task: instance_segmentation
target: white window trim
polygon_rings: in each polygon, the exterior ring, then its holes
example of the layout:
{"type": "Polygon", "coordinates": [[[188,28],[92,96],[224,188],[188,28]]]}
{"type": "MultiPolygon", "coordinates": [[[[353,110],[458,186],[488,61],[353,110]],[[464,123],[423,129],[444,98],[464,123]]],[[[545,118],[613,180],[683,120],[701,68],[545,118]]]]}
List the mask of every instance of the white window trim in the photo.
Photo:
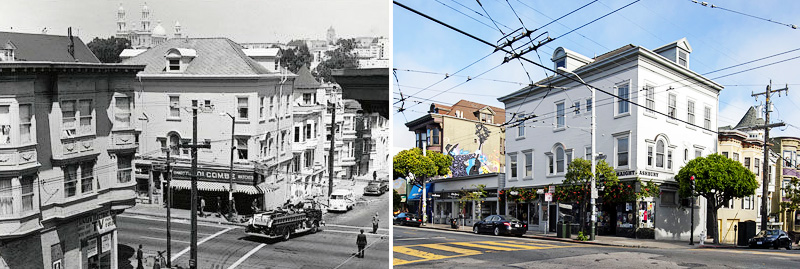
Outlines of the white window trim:
{"type": "Polygon", "coordinates": [[[648,83],[646,80],[644,88],[643,86],[644,91],[645,107],[651,109],[644,109],[645,115],[655,116],[656,115],[655,111],[656,109],[655,92],[655,86],[649,82],[648,83]],[[652,92],[652,96],[649,95],[650,92],[652,92]],[[652,101],[652,107],[650,107],[651,103],[652,101]]]}
{"type": "Polygon", "coordinates": [[[522,178],[519,172],[519,157],[516,152],[514,153],[507,153],[508,157],[508,167],[509,167],[508,171],[509,181],[515,181],[521,178],[522,178]],[[512,160],[514,157],[516,160],[516,167],[512,166],[513,161],[512,160]],[[514,176],[514,172],[516,172],[516,176],[514,176]]]}
{"type": "Polygon", "coordinates": [[[687,98],[686,105],[687,103],[686,111],[687,115],[687,119],[686,120],[691,124],[686,124],[686,127],[690,129],[694,130],[697,128],[693,125],[697,125],[697,101],[692,98],[687,98]],[[691,101],[692,105],[691,110],[692,114],[692,118],[689,117],[690,107],[689,105],[691,101]]]}
{"type": "Polygon", "coordinates": [[[677,94],[670,92],[669,94],[668,92],[667,105],[667,115],[666,120],[667,122],[677,124],[676,120],[677,120],[679,112],[678,99],[678,98],[677,94]],[[670,103],[671,99],[674,95],[675,104],[674,108],[675,110],[674,117],[670,115],[670,111],[671,107],[670,103]]]}
{"type": "Polygon", "coordinates": [[[614,147],[614,157],[613,155],[614,161],[613,161],[615,169],[626,168],[631,167],[632,148],[631,146],[632,142],[631,135],[631,131],[624,131],[612,135],[614,142],[613,149],[614,147]],[[618,144],[619,146],[618,140],[625,137],[629,138],[628,139],[628,148],[627,165],[619,165],[619,151],[618,144]]]}
{"type": "Polygon", "coordinates": [[[166,120],[169,121],[181,121],[181,114],[182,116],[181,109],[181,96],[178,94],[167,94],[167,110],[168,108],[166,120]],[[170,101],[172,97],[177,97],[178,99],[177,108],[176,106],[178,112],[178,116],[172,116],[172,109],[173,109],[171,101],[170,101]]]}
{"type": "Polygon", "coordinates": [[[522,155],[525,160],[523,164],[523,172],[520,176],[525,180],[532,180],[535,169],[535,160],[534,155],[535,157],[533,150],[524,150],[523,152],[522,150],[522,155]],[[531,174],[532,175],[528,176],[524,174],[528,171],[527,168],[528,163],[532,164],[531,165],[531,174]],[[528,159],[528,155],[530,155],[530,160],[528,159]]]}
{"type": "Polygon", "coordinates": [[[567,107],[564,99],[562,99],[555,102],[554,103],[554,111],[556,115],[556,116],[553,123],[554,123],[554,127],[553,131],[556,132],[565,130],[567,125],[566,122],[567,107]],[[563,118],[564,122],[563,126],[559,126],[558,123],[558,117],[559,119],[558,112],[558,105],[560,104],[564,106],[564,114],[563,118]]]}
{"type": "Polygon", "coordinates": [[[245,96],[239,95],[241,96],[235,96],[235,105],[236,109],[235,112],[235,116],[236,122],[242,122],[246,123],[250,121],[251,113],[252,115],[251,109],[250,100],[249,96],[245,96]],[[240,117],[239,108],[240,110],[239,99],[242,98],[246,99],[247,117],[240,117]]]}
{"type": "MultiPolygon", "coordinates": [[[[627,106],[627,112],[620,113],[619,109],[619,105],[622,99],[615,96],[613,106],[614,116],[615,120],[617,118],[628,116],[631,114],[632,106],[629,100],[627,106]]],[[[631,92],[632,84],[630,79],[628,79],[623,81],[616,84],[613,89],[615,95],[619,97],[619,86],[628,86],[628,94],[627,99],[630,100],[631,98],[631,92]]]]}

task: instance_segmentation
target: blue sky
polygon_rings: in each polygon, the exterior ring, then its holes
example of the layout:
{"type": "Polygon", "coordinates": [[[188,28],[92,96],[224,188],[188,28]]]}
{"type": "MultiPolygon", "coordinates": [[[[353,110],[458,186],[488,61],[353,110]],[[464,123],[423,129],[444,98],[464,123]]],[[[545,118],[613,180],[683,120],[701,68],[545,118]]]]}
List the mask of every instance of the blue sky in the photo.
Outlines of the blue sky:
{"type": "MultiPolygon", "coordinates": [[[[800,25],[800,1],[708,1],[708,7],[686,0],[642,0],[554,41],[524,56],[552,67],[550,59],[555,48],[564,47],[590,57],[630,44],[652,49],[685,37],[694,49],[690,57],[690,69],[702,74],[775,54],[800,48],[800,30],[711,7],[713,5],[782,23],[800,25]]],[[[397,103],[393,109],[393,152],[414,146],[414,137],[404,124],[425,114],[432,101],[418,99],[441,94],[431,99],[444,104],[451,104],[463,99],[503,107],[496,98],[522,88],[519,84],[498,81],[529,83],[526,71],[534,82],[545,77],[545,71],[531,64],[522,65],[516,61],[500,65],[505,54],[497,52],[457,74],[474,77],[488,70],[492,70],[466,83],[467,78],[453,76],[425,90],[421,90],[442,79],[444,73],[452,74],[492,52],[492,48],[395,5],[393,9],[393,67],[397,69],[397,81],[392,80],[394,97],[399,98],[398,91],[412,96],[405,104],[405,113],[397,113],[397,103]],[[429,75],[418,71],[438,73],[429,75]]],[[[514,10],[528,29],[537,29],[557,18],[591,2],[586,0],[545,1],[539,0],[482,0],[483,10],[477,1],[431,0],[397,0],[408,6],[490,42],[495,42],[503,36],[487,17],[491,16],[505,33],[522,26],[514,10]]],[[[771,122],[783,121],[790,125],[771,130],[771,136],[800,136],[800,119],[797,115],[800,96],[800,58],[714,80],[725,86],[720,95],[719,126],[735,125],[750,106],[762,104],[765,98],[751,98],[751,92],[762,92],[771,79],[775,90],[789,83],[789,95],[775,96],[771,122]]],[[[535,32],[533,36],[547,31],[550,37],[557,37],[636,0],[599,0],[576,12],[535,32]]],[[[713,78],[755,67],[800,56],[799,50],[793,52],[707,75],[713,78]]]]}

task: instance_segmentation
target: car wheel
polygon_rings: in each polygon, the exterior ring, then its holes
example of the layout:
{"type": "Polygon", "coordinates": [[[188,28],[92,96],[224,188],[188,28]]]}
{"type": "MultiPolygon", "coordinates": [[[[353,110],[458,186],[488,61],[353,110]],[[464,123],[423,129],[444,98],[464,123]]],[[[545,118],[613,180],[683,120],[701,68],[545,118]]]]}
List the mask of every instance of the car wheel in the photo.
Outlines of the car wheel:
{"type": "Polygon", "coordinates": [[[284,242],[285,241],[290,239],[291,235],[291,229],[289,228],[288,227],[285,231],[285,233],[283,237],[284,242]]]}
{"type": "Polygon", "coordinates": [[[786,247],[787,250],[792,250],[792,242],[790,241],[788,241],[786,247]]]}
{"type": "Polygon", "coordinates": [[[499,227],[495,227],[494,231],[494,235],[497,236],[501,235],[500,234],[500,232],[499,227]]]}
{"type": "Polygon", "coordinates": [[[473,232],[476,234],[480,233],[479,232],[478,226],[476,225],[477,226],[473,226],[473,232]]]}

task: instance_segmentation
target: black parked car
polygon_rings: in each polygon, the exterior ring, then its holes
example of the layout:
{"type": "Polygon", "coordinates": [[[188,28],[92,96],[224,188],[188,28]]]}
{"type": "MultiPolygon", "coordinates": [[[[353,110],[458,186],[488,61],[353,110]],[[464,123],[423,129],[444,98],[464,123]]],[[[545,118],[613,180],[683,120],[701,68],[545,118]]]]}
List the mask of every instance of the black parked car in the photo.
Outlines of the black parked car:
{"type": "Polygon", "coordinates": [[[514,217],[506,215],[491,215],[473,225],[473,233],[490,232],[494,234],[494,235],[511,234],[518,236],[524,235],[528,231],[527,223],[520,220],[514,217]]]}
{"type": "Polygon", "coordinates": [[[792,242],[788,235],[784,231],[777,229],[771,230],[763,230],[754,237],[749,240],[749,248],[762,247],[766,248],[771,247],[777,249],[780,247],[784,247],[788,250],[792,250],[792,242]]]}
{"type": "Polygon", "coordinates": [[[422,219],[418,216],[416,214],[410,213],[400,213],[395,216],[393,220],[393,224],[396,224],[408,226],[413,226],[420,227],[422,223],[422,219]]]}

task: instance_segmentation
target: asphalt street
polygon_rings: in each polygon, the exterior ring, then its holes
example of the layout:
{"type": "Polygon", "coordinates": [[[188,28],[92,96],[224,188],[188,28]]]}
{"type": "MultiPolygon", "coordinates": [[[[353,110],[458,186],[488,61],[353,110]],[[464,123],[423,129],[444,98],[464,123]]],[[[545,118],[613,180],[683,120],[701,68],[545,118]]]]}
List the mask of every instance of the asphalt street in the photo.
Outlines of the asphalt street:
{"type": "Polygon", "coordinates": [[[597,268],[784,268],[797,268],[800,263],[800,250],[744,249],[708,249],[704,248],[684,249],[630,248],[623,247],[606,246],[505,236],[480,235],[458,232],[395,226],[393,230],[393,265],[399,268],[597,268]]]}
{"type": "MultiPolygon", "coordinates": [[[[245,235],[244,227],[198,223],[198,268],[389,268],[389,217],[382,217],[377,234],[370,234],[372,217],[377,212],[387,212],[390,195],[385,194],[381,196],[367,196],[350,212],[338,214],[329,212],[324,218],[327,224],[322,231],[315,234],[296,235],[287,241],[265,239],[245,235]],[[368,246],[365,259],[353,258],[357,249],[356,236],[362,227],[368,235],[368,246]]],[[[117,219],[120,268],[135,268],[137,261],[135,256],[137,245],[142,244],[145,256],[156,255],[156,251],[164,251],[166,247],[166,220],[161,218],[127,215],[123,213],[117,219]]],[[[172,220],[172,248],[173,266],[188,267],[190,254],[188,250],[190,239],[190,226],[188,222],[172,220]]]]}

